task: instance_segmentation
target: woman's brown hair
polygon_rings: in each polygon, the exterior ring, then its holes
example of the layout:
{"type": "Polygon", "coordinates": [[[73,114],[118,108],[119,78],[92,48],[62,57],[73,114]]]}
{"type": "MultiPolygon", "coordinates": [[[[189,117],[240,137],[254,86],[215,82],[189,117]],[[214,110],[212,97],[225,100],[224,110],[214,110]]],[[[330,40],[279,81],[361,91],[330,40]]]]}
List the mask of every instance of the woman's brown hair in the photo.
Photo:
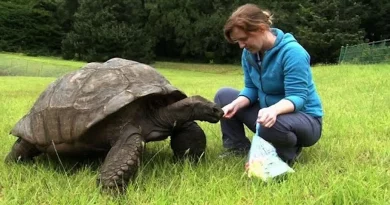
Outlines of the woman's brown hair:
{"type": "Polygon", "coordinates": [[[272,24],[272,16],[269,11],[261,10],[257,5],[253,4],[246,4],[237,8],[231,15],[227,21],[224,27],[224,35],[227,41],[231,43],[234,43],[230,36],[231,31],[236,27],[241,29],[246,32],[256,31],[259,30],[261,25],[266,26],[268,29],[272,24]]]}

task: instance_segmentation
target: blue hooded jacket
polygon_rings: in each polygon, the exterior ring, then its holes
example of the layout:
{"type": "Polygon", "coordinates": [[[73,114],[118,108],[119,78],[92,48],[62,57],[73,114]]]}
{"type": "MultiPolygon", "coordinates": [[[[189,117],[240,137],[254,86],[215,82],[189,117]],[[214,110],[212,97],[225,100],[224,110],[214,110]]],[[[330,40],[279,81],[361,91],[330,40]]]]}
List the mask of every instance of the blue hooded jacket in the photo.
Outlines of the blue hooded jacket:
{"type": "Polygon", "coordinates": [[[272,33],[277,36],[274,46],[264,53],[263,59],[260,59],[258,55],[250,53],[247,49],[243,49],[242,56],[242,65],[244,73],[245,82],[245,88],[240,92],[240,96],[245,96],[250,100],[251,104],[259,100],[261,108],[269,107],[282,99],[287,99],[295,105],[294,112],[300,111],[315,117],[322,117],[323,113],[321,101],[312,78],[312,74],[310,64],[310,57],[306,50],[302,47],[292,35],[284,32],[276,28],[271,28],[272,33]]]}

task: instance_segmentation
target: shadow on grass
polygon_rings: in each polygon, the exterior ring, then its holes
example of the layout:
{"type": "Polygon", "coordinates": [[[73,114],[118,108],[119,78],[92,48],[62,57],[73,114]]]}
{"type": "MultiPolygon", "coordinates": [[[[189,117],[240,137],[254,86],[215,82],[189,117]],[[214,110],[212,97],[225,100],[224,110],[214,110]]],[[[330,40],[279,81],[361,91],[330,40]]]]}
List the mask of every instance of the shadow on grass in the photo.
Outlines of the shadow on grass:
{"type": "MultiPolygon", "coordinates": [[[[86,169],[95,172],[99,172],[99,167],[103,164],[105,160],[106,154],[95,155],[91,156],[76,157],[68,156],[61,156],[59,157],[51,155],[45,154],[41,154],[33,159],[32,161],[26,162],[14,163],[14,166],[22,165],[26,167],[37,168],[43,169],[49,171],[53,171],[59,173],[64,173],[68,175],[72,175],[77,174],[80,170],[84,170],[86,169]]],[[[197,165],[205,162],[205,158],[203,155],[200,159],[186,158],[175,158],[171,150],[169,149],[158,150],[151,148],[144,151],[141,156],[141,163],[138,172],[142,172],[145,176],[146,175],[154,170],[158,170],[162,168],[169,168],[169,166],[182,166],[186,163],[190,163],[192,165],[197,165]]]]}

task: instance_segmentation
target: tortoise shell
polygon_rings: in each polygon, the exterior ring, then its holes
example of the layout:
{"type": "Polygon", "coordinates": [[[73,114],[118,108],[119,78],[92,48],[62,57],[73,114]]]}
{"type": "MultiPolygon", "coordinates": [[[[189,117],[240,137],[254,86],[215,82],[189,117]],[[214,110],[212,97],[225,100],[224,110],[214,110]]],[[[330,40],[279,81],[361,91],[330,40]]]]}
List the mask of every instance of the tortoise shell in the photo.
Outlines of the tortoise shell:
{"type": "Polygon", "coordinates": [[[137,99],[148,95],[155,94],[168,95],[175,102],[187,97],[186,95],[175,87],[171,85],[169,81],[151,66],[134,61],[118,58],[113,58],[103,63],[89,63],[80,69],[72,72],[61,77],[47,87],[41,94],[29,112],[21,119],[16,124],[11,132],[12,135],[20,137],[34,144],[42,146],[47,146],[52,143],[70,143],[78,140],[78,138],[90,128],[101,120],[137,99]]]}

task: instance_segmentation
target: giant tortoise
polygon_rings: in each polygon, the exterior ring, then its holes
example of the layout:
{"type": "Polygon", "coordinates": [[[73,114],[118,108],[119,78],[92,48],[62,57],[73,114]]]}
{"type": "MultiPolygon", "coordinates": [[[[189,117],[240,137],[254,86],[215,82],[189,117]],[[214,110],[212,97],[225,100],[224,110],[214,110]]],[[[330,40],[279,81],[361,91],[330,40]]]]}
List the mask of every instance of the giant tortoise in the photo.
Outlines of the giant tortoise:
{"type": "Polygon", "coordinates": [[[175,156],[180,157],[187,156],[200,157],[206,149],[206,138],[204,132],[195,120],[217,123],[223,115],[222,109],[212,102],[200,96],[193,96],[189,97],[183,92],[171,85],[169,81],[151,66],[134,61],[118,58],[113,58],[103,63],[92,62],[87,64],[79,70],[66,74],[49,85],[45,91],[41,94],[29,112],[17,122],[17,123],[10,133],[18,138],[6,158],[6,162],[28,161],[42,153],[58,156],[81,156],[102,154],[105,158],[100,170],[98,181],[105,188],[120,188],[125,189],[130,179],[135,176],[140,162],[140,156],[144,148],[144,144],[151,141],[157,141],[166,139],[170,136],[172,149],[175,156]]]}

